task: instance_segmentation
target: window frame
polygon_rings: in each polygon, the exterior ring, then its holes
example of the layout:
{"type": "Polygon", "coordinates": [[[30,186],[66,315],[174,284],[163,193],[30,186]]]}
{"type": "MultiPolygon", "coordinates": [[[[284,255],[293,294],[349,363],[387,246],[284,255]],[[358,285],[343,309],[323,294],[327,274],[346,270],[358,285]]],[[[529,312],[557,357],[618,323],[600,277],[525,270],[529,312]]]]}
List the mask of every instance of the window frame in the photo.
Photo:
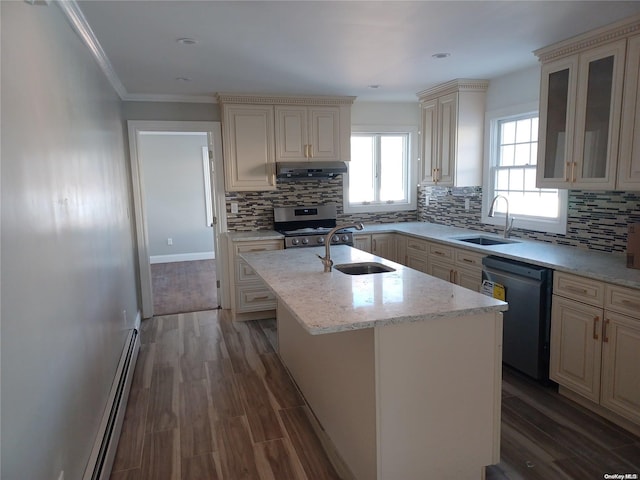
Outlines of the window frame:
{"type": "MultiPolygon", "coordinates": [[[[495,194],[495,179],[493,173],[493,169],[497,160],[499,125],[500,121],[512,119],[530,115],[539,115],[539,106],[537,102],[535,102],[507,107],[485,113],[485,147],[483,167],[483,176],[484,180],[481,219],[482,223],[501,227],[505,226],[505,215],[497,211],[494,217],[489,217],[488,213],[495,194]]],[[[559,215],[554,219],[546,219],[542,217],[524,216],[511,212],[509,216],[514,218],[513,227],[517,228],[555,234],[567,234],[568,190],[558,189],[559,195],[559,215]]],[[[540,138],[540,129],[537,134],[540,138]]]]}
{"type": "Polygon", "coordinates": [[[351,205],[349,202],[349,170],[343,175],[343,209],[345,213],[368,213],[417,210],[417,190],[416,186],[418,155],[418,129],[416,126],[394,125],[353,125],[351,129],[351,134],[408,134],[407,151],[407,171],[406,185],[408,202],[357,204],[351,205]]]}

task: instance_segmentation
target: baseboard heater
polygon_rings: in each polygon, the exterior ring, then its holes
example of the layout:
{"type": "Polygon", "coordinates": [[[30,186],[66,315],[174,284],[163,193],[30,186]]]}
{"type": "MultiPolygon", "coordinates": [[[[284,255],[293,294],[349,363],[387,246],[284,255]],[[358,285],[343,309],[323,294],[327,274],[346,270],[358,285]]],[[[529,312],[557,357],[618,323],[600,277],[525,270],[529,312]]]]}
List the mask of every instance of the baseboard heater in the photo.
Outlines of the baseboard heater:
{"type": "Polygon", "coordinates": [[[95,442],[82,480],[107,480],[110,475],[124,418],[128,398],[140,344],[138,329],[131,329],[128,334],[118,366],[95,442]]]}

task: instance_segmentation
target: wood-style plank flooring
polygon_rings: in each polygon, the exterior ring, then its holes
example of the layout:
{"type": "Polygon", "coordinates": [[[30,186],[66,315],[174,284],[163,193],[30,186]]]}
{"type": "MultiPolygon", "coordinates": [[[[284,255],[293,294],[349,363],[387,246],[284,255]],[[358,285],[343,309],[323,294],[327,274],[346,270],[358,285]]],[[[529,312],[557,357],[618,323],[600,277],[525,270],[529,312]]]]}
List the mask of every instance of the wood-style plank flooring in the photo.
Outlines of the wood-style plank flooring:
{"type": "Polygon", "coordinates": [[[304,480],[334,480],[339,478],[324,452],[307,416],[308,412],[299,393],[291,381],[261,326],[255,322],[232,322],[224,310],[207,311],[157,317],[144,321],[141,330],[141,346],[120,440],[111,475],[112,480],[135,479],[304,480]]]}
{"type": "MultiPolygon", "coordinates": [[[[308,412],[273,348],[275,337],[274,322],[232,322],[225,311],[214,310],[158,317],[143,322],[141,334],[142,343],[111,480],[123,479],[318,480],[338,478],[308,420],[308,412]]],[[[586,480],[603,478],[604,473],[640,473],[640,439],[555,393],[509,370],[504,370],[503,391],[501,463],[487,468],[487,480],[565,479],[586,480]]]]}
{"type": "Polygon", "coordinates": [[[197,260],[191,261],[151,264],[151,269],[154,315],[156,316],[208,310],[218,308],[216,282],[217,278],[215,260],[197,260]]]}

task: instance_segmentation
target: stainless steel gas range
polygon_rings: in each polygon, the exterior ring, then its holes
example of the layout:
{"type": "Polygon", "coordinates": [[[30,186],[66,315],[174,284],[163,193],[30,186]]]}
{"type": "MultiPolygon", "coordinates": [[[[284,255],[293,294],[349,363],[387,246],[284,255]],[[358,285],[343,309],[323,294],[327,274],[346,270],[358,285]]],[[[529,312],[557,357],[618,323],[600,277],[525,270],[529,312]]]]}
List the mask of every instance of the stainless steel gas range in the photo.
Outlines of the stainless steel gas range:
{"type": "MultiPolygon", "coordinates": [[[[337,211],[335,205],[317,206],[279,207],[274,208],[274,229],[285,236],[285,248],[293,248],[319,246],[325,245],[325,237],[330,230],[336,226],[337,211]]],[[[331,244],[353,245],[353,233],[346,228],[338,231],[332,236],[331,244]]]]}

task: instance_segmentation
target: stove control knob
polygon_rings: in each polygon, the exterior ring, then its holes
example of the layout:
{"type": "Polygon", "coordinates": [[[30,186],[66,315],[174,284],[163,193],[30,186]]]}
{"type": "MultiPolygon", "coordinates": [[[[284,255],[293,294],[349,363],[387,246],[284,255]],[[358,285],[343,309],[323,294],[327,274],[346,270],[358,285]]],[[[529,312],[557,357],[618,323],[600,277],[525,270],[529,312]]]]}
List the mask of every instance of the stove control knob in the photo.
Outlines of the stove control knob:
{"type": "Polygon", "coordinates": [[[293,238],[291,242],[293,246],[294,245],[298,245],[300,242],[301,241],[297,238],[293,238]]]}
{"type": "Polygon", "coordinates": [[[334,243],[338,243],[340,240],[340,239],[338,235],[334,235],[332,238],[332,242],[334,243]]]}
{"type": "Polygon", "coordinates": [[[325,238],[321,236],[322,237],[318,237],[317,242],[320,244],[324,244],[325,240],[325,238]]]}
{"type": "Polygon", "coordinates": [[[342,241],[346,243],[347,241],[348,243],[349,237],[347,235],[343,235],[342,237],[342,241]]]}
{"type": "Polygon", "coordinates": [[[302,239],[302,244],[305,245],[309,243],[308,237],[307,239],[306,237],[302,239]]]}

